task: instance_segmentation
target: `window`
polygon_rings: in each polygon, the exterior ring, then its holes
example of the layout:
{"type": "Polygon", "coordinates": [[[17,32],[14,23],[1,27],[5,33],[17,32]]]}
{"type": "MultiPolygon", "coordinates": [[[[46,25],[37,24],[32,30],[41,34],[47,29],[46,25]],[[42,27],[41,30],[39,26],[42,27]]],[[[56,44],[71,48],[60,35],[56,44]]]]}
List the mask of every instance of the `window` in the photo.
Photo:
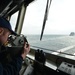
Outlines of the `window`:
{"type": "Polygon", "coordinates": [[[11,16],[10,22],[12,26],[12,28],[15,32],[15,28],[18,16],[18,12],[17,12],[11,16]]]}
{"type": "MultiPolygon", "coordinates": [[[[43,22],[44,17],[46,6],[47,0],[37,0],[35,1],[28,6],[27,9],[24,22],[23,24],[22,35],[23,33],[26,37],[27,35],[28,42],[30,43],[31,47],[39,47],[44,50],[48,52],[54,53],[52,52],[56,51],[66,53],[75,55],[75,48],[74,50],[75,46],[75,10],[74,12],[75,6],[75,1],[73,0],[52,0],[52,1],[48,15],[48,18],[47,19],[45,28],[43,37],[41,41],[40,42],[40,38],[43,22]],[[72,32],[74,32],[74,35],[72,36],[70,36],[71,31],[72,32]]],[[[58,52],[57,56],[59,54],[58,52]]],[[[67,57],[67,55],[64,56],[67,57]]],[[[61,55],[63,55],[62,53],[61,55]]]]}

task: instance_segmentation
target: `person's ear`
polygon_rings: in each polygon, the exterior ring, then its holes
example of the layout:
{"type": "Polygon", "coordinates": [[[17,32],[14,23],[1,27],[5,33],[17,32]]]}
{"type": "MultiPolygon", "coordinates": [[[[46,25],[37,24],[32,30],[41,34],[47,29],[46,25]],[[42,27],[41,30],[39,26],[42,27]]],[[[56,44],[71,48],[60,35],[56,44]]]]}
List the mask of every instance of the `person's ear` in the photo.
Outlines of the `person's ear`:
{"type": "Polygon", "coordinates": [[[4,32],[4,29],[2,28],[0,28],[0,34],[1,36],[4,32]]]}

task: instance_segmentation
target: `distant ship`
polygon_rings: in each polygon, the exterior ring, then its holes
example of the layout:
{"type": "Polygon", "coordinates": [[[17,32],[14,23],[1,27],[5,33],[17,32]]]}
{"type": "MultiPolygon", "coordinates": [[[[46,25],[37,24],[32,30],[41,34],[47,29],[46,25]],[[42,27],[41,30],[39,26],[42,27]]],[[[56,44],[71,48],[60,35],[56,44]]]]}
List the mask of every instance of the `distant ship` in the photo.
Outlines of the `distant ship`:
{"type": "Polygon", "coordinates": [[[70,35],[71,36],[75,36],[75,32],[71,32],[70,35]]]}

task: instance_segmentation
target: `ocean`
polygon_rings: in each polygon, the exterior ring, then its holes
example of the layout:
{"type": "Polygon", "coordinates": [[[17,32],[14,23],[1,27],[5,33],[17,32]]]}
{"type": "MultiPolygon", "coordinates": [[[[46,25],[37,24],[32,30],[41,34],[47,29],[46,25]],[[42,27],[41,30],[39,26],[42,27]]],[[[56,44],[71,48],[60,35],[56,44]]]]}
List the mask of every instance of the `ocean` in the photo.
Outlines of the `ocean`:
{"type": "Polygon", "coordinates": [[[31,47],[39,48],[49,52],[58,51],[59,51],[71,54],[75,54],[75,36],[63,35],[43,35],[43,37],[41,41],[40,40],[40,35],[26,35],[27,37],[27,39],[31,47]]]}

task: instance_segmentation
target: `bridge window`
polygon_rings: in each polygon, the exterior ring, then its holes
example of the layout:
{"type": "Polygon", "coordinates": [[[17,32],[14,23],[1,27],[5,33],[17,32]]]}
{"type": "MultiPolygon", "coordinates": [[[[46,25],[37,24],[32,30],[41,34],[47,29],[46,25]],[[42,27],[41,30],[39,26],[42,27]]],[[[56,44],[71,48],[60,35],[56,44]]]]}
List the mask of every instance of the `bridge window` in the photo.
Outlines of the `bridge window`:
{"type": "MultiPolygon", "coordinates": [[[[36,0],[28,6],[27,9],[24,22],[23,24],[22,35],[23,33],[26,37],[27,35],[27,38],[32,48],[33,47],[34,47],[42,49],[47,52],[50,53],[54,53],[54,51],[63,52],[63,53],[67,53],[75,55],[75,9],[74,11],[75,7],[75,1],[73,0],[52,0],[52,2],[49,10],[47,19],[46,24],[44,31],[43,37],[41,41],[40,42],[40,37],[43,23],[45,12],[47,0],[36,0]],[[72,31],[73,35],[71,36],[70,34],[72,31]]],[[[14,24],[15,26],[14,19],[13,17],[13,26],[14,24]]],[[[58,52],[57,55],[59,54],[58,52]]],[[[63,55],[62,53],[61,55],[63,55]]]]}
{"type": "Polygon", "coordinates": [[[11,16],[10,22],[12,26],[12,29],[15,31],[16,24],[18,16],[18,12],[17,12],[11,16]]]}

